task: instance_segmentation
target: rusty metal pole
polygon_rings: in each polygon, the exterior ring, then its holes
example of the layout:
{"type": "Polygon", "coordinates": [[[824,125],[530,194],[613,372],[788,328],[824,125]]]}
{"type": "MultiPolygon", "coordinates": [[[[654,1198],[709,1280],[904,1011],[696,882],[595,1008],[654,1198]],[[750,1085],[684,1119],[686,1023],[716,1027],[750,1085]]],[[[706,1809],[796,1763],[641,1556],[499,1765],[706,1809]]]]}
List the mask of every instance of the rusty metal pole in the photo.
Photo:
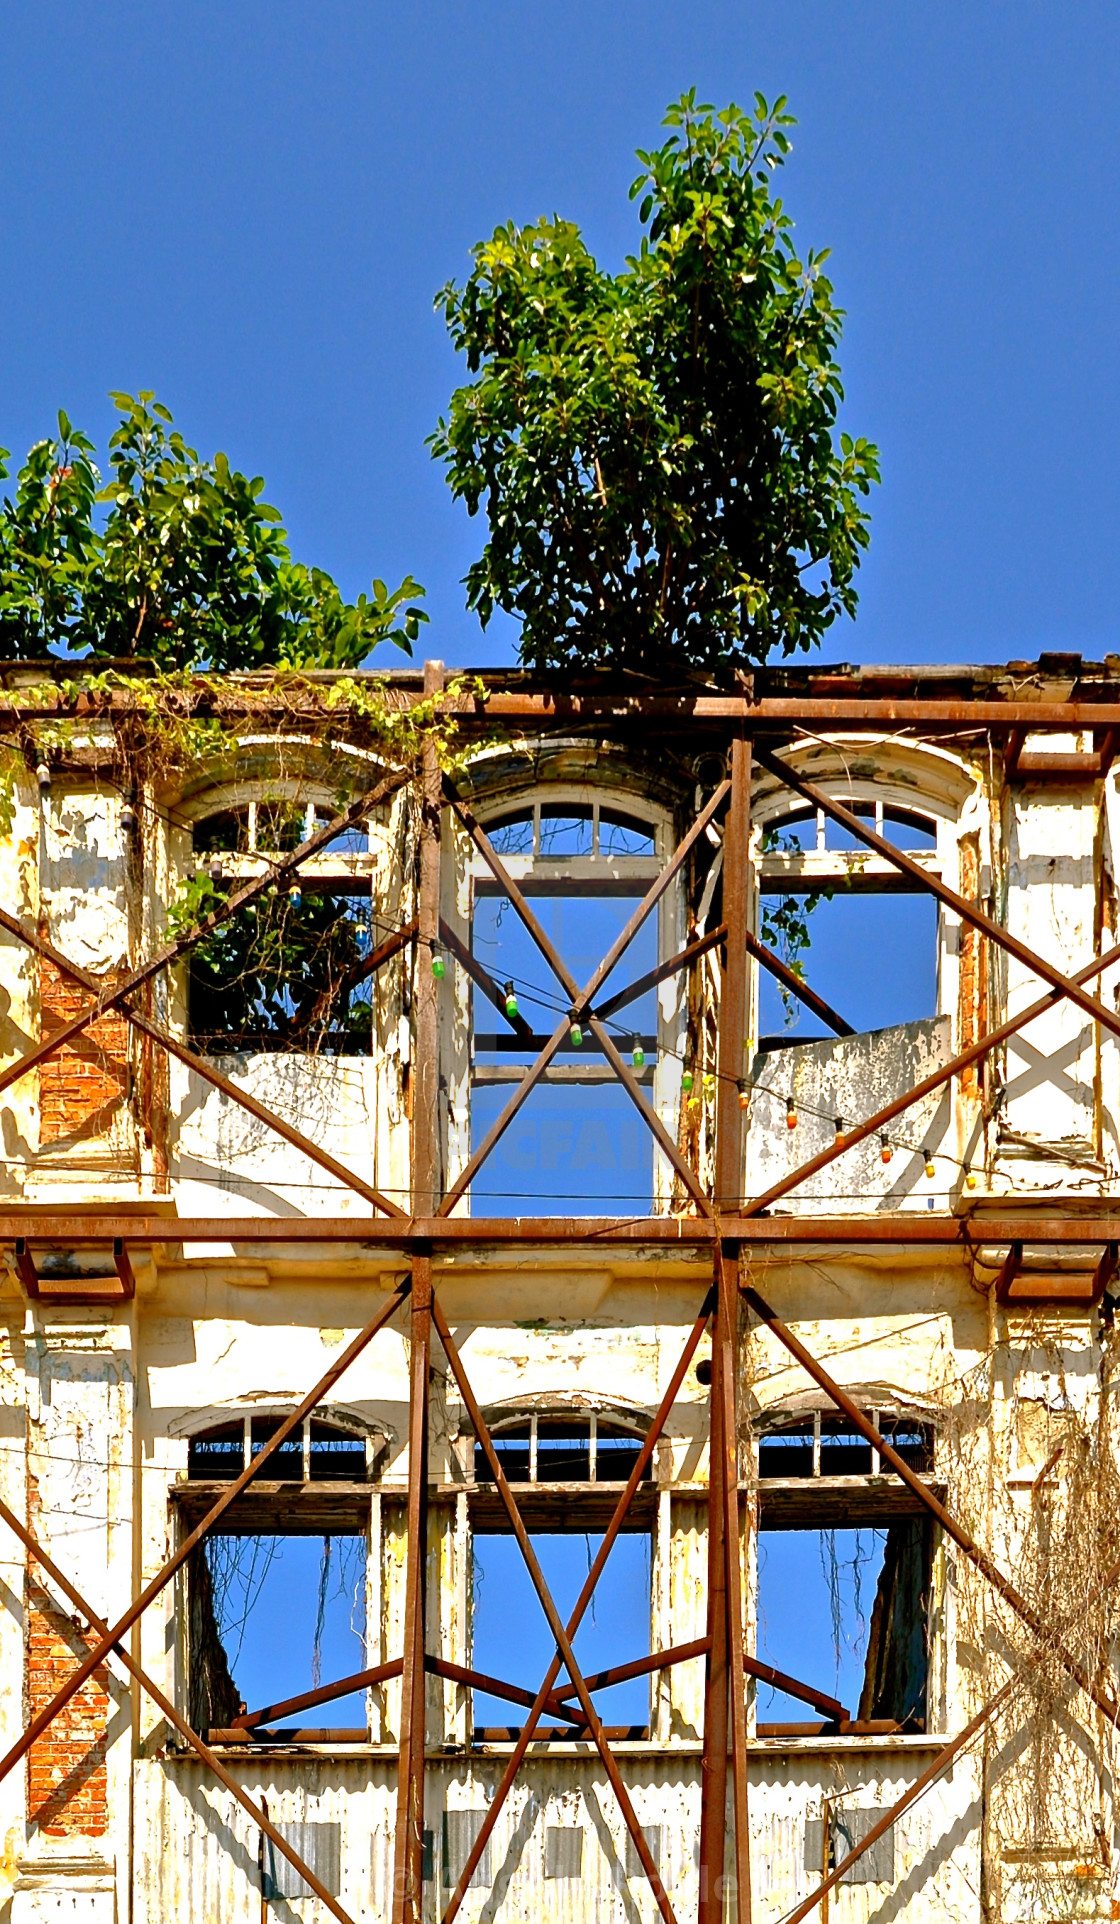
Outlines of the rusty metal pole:
{"type": "MultiPolygon", "coordinates": [[[[725,1537],[727,1510],[723,1426],[721,1314],[717,1308],[712,1337],[712,1371],[709,1402],[710,1418],[707,1591],[707,1638],[709,1647],[706,1665],[702,1763],[698,1924],[721,1924],[725,1850],[729,1696],[728,1669],[727,1568],[725,1537]]],[[[717,1255],[715,1274],[720,1296],[724,1294],[721,1259],[717,1255]]]]}
{"type": "MultiPolygon", "coordinates": [[[[746,1717],[744,1622],[740,1551],[738,1382],[739,1378],[739,1254],[736,1246],[725,1245],[721,1253],[721,1283],[718,1315],[721,1413],[721,1433],[725,1463],[723,1480],[726,1520],[724,1534],[727,1577],[727,1604],[735,1857],[735,1914],[739,1924],[749,1924],[751,1909],[748,1791],[748,1755],[746,1717]]],[[[713,1369],[713,1391],[717,1375],[713,1369]]]]}
{"type": "MultiPolygon", "coordinates": [[[[731,1670],[737,1673],[736,1757],[737,1885],[746,1856],[746,1768],[743,1694],[741,1597],[735,1580],[735,1622],[729,1617],[729,1575],[732,1556],[738,1578],[737,1438],[727,1428],[735,1407],[735,1333],[738,1315],[738,1249],[730,1244],[716,1252],[717,1311],[714,1319],[710,1403],[707,1632],[710,1643],[706,1672],[701,1808],[699,1924],[719,1924],[722,1915],[731,1670]],[[739,1659],[732,1667],[732,1639],[739,1659]]],[[[730,795],[723,837],[723,919],[727,934],[721,978],[716,1115],[715,1201],[718,1214],[736,1212],[742,1187],[743,1117],[738,1088],[745,1074],[751,753],[749,744],[737,740],[732,746],[730,795]]],[[[736,1895],[739,1916],[749,1916],[749,1878],[736,1895]]]]}
{"type": "MultiPolygon", "coordinates": [[[[442,776],[436,748],[429,739],[421,750],[421,811],[418,859],[417,911],[418,931],[414,994],[414,1043],[412,1073],[412,1215],[434,1217],[440,1202],[439,1063],[439,982],[436,971],[439,962],[442,776]]],[[[430,697],[440,693],[445,682],[442,662],[425,663],[423,692],[430,697]]]]}
{"type": "Polygon", "coordinates": [[[393,1918],[395,1924],[421,1924],[423,1895],[423,1849],[426,1715],[426,1591],[428,1496],[428,1401],[431,1329],[431,1257],[417,1254],[412,1265],[409,1448],[408,1473],[406,1585],[393,1918]]]}
{"type": "MultiPolygon", "coordinates": [[[[426,1595],[428,1512],[428,1455],[432,1280],[431,1246],[419,1247],[412,1262],[406,1586],[393,1917],[395,1924],[421,1924],[423,1905],[423,1852],[426,1718],[426,1595]]],[[[439,953],[441,772],[435,746],[428,740],[422,748],[417,906],[418,936],[415,973],[411,1151],[413,1216],[434,1216],[440,1199],[439,1084],[439,980],[432,967],[439,953]]],[[[424,695],[438,694],[445,681],[441,662],[427,662],[424,674],[424,695]]]]}
{"type": "Polygon", "coordinates": [[[737,740],[732,746],[731,789],[723,836],[723,921],[727,932],[721,973],[716,1111],[715,1202],[718,1215],[737,1214],[742,1197],[743,1113],[739,1098],[748,1067],[745,1057],[747,1033],[748,961],[747,941],[750,891],[749,858],[751,754],[749,743],[737,740]]]}

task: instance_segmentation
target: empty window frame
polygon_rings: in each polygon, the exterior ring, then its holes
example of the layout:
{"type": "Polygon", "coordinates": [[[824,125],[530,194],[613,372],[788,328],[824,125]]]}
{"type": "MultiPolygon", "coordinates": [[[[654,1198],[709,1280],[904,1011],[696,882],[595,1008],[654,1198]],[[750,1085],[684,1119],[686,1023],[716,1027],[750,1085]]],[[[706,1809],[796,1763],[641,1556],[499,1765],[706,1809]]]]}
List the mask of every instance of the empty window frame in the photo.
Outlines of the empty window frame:
{"type": "MultiPolygon", "coordinates": [[[[860,1032],[931,1017],[938,1012],[938,910],[936,900],[820,811],[801,807],[765,821],[761,834],[759,934],[788,963],[800,963],[812,988],[860,1032]],[[872,954],[878,959],[874,971],[854,966],[856,958],[872,954]]],[[[844,803],[880,835],[917,859],[933,875],[941,874],[935,817],[879,799],[844,803]]],[[[763,1049],[830,1035],[830,1031],[756,964],[757,1029],[763,1049]]]]}
{"type": "MultiPolygon", "coordinates": [[[[552,1063],[471,1189],[474,1214],[519,1214],[529,1202],[535,1213],[645,1214],[652,1202],[654,1159],[649,1131],[615,1077],[585,1022],[572,1024],[552,1063]]],[[[652,820],[594,799],[542,799],[486,820],[487,832],[575,979],[589,978],[657,876],[665,857],[666,831],[652,820]]],[[[471,948],[501,996],[502,1011],[476,982],[472,995],[471,1134],[476,1147],[564,1014],[569,999],[487,866],[472,857],[471,948]]],[[[607,1030],[656,1105],[664,1102],[672,1077],[673,1025],[662,1020],[654,991],[608,1018],[607,1030]]],[[[675,945],[675,902],[668,899],[640,930],[604,991],[605,996],[653,967],[675,945]]]]}
{"type": "MultiPolygon", "coordinates": [[[[498,1458],[509,1482],[517,1488],[518,1504],[562,1617],[567,1618],[612,1515],[620,1486],[629,1479],[642,1445],[643,1425],[612,1412],[544,1409],[496,1416],[490,1426],[498,1458]]],[[[472,1661],[479,1671],[535,1691],[555,1647],[479,1443],[473,1442],[474,1475],[468,1501],[472,1533],[472,1661]]],[[[650,1653],[655,1490],[647,1469],[576,1639],[576,1654],[586,1675],[597,1674],[650,1653]]],[[[595,1701],[608,1726],[634,1736],[648,1734],[650,1678],[644,1676],[596,1691],[595,1701]]],[[[501,1740],[514,1727],[515,1707],[476,1691],[474,1717],[476,1740],[501,1740]]]]}
{"type": "MultiPolygon", "coordinates": [[[[242,1708],[261,1709],[363,1668],[370,1505],[368,1491],[386,1446],[384,1437],[311,1415],[276,1450],[261,1475],[192,1554],[185,1573],[187,1711],[196,1729],[227,1728],[242,1708]]],[[[172,1487],[182,1529],[189,1529],[210,1505],[209,1486],[233,1481],[274,1435],[283,1418],[276,1413],[237,1415],[189,1437],[186,1483],[172,1487]]],[[[336,1741],[365,1739],[368,1725],[364,1695],[356,1693],[284,1722],[303,1731],[316,1727],[336,1741]]]]}
{"type": "MultiPolygon", "coordinates": [[[[340,834],[282,890],[270,891],[193,950],[188,971],[189,1024],[192,1038],[206,1049],[263,1052],[293,1048],[331,1054],[368,1053],[372,1035],[372,983],[366,960],[386,932],[372,911],[369,825],[358,824],[340,834]]],[[[197,912],[225,899],[233,888],[290,852],[331,817],[324,806],[297,800],[250,801],[196,821],[191,906],[197,912]]]]}
{"type": "MultiPolygon", "coordinates": [[[[934,1527],[916,1499],[893,1477],[881,1475],[878,1455],[849,1421],[829,1411],[770,1415],[758,1437],[757,1654],[768,1663],[841,1700],[853,1719],[923,1729],[926,1720],[934,1527]]],[[[933,1426],[897,1412],[871,1410],[876,1426],[913,1470],[928,1477],[935,1463],[933,1426]]],[[[809,1735],[821,1728],[820,1711],[763,1684],[756,1695],[760,1734],[774,1727],[809,1735]]]]}
{"type": "MultiPolygon", "coordinates": [[[[186,1652],[187,1714],[197,1730],[228,1729],[242,1710],[264,1710],[361,1671],[366,1665],[366,1617],[369,1548],[368,1499],[365,1529],[343,1523],[321,1489],[303,1504],[299,1523],[284,1526],[279,1516],[273,1521],[258,1501],[248,1518],[214,1528],[187,1560],[186,1652]]],[[[369,1733],[366,1693],[354,1691],[325,1705],[275,1714],[267,1719],[267,1733],[323,1742],[364,1742],[369,1733]]]]}

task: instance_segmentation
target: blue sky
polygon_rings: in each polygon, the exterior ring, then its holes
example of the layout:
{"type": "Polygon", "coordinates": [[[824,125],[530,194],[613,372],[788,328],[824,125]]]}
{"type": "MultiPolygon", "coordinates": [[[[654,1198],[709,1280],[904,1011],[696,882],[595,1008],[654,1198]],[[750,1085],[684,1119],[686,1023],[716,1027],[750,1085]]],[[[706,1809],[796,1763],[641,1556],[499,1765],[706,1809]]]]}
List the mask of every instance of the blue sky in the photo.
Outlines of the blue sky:
{"type": "Polygon", "coordinates": [[[513,637],[506,623],[480,635],[458,586],[481,533],[452,502],[423,444],[457,376],[431,297],[497,222],[557,211],[579,222],[600,257],[618,263],[636,233],[627,195],[635,146],[654,143],[664,104],[690,84],[715,101],[785,90],[800,121],[784,191],[803,245],[831,246],[837,291],[849,314],[844,351],[849,425],[881,443],[884,471],[858,623],[833,630],[829,659],[998,659],[1060,646],[1098,655],[1119,643],[1112,545],[1118,507],[1116,307],[1119,14],[1102,3],[908,6],[877,0],[842,8],[816,0],[528,5],[492,0],[402,8],[354,0],[236,5],[7,0],[0,22],[0,443],[20,453],[51,426],[59,403],[101,438],[110,424],[107,389],[154,387],[193,443],[263,475],[302,557],[331,569],[349,590],[411,570],[429,588],[430,650],[455,663],[509,660],[513,637]]]}

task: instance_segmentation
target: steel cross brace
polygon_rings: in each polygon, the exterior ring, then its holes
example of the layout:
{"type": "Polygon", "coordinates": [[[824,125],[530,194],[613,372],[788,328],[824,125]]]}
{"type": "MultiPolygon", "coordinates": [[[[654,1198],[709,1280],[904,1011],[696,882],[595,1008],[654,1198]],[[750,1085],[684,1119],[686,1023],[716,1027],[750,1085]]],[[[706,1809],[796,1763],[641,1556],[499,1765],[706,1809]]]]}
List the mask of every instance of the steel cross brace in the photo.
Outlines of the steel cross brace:
{"type": "MultiPolygon", "coordinates": [[[[941,1749],[915,1781],[871,1827],[863,1838],[833,1869],[817,1888],[781,1920],[781,1924],[800,1924],[824,1899],[851,1867],[946,1770],[1014,1691],[1021,1687],[1046,1657],[1046,1649],[1040,1649],[1027,1659],[1020,1672],[1011,1676],[982,1706],[962,1730],[941,1749]]],[[[1106,1571],[1101,1583],[1101,1596],[1120,1579],[1120,1560],[1106,1571]]],[[[1068,1631],[1075,1620],[1076,1613],[1060,1624],[1058,1635],[1068,1631]]]]}
{"type": "MultiPolygon", "coordinates": [[[[119,1641],[113,1640],[110,1647],[132,1679],[146,1691],[164,1717],[232,1795],[341,1924],[354,1924],[354,1920],[271,1822],[265,1809],[251,1799],[208,1744],[198,1735],[165,1694],[119,1641]]],[[[28,1552],[104,1641],[113,1635],[80,1592],[1,1498],[0,1518],[19,1539],[28,1552]]]]}
{"type": "Polygon", "coordinates": [[[440,1205],[438,1215],[448,1215],[461,1198],[560,1047],[572,1021],[584,1016],[627,1092],[700,1211],[710,1217],[712,1208],[695,1176],[625,1064],[597,1016],[589,1013],[594,996],[672,881],[731,788],[730,782],[722,781],[586,985],[581,990],[537,920],[523,894],[510,876],[469,808],[462,801],[446,776],[443,791],[556,977],[571,999],[570,1008],[440,1205]]]}
{"type": "MultiPolygon", "coordinates": [[[[574,1639],[632,1502],[650,1462],[655,1445],[663,1431],[709,1319],[714,1302],[714,1290],[708,1290],[671,1379],[645,1438],[566,1626],[567,1639],[574,1639]]],[[[529,1748],[543,1710],[556,1685],[563,1660],[559,1644],[525,1722],[444,1914],[443,1924],[452,1924],[529,1748]]]]}
{"type": "MultiPolygon", "coordinates": [[[[277,882],[282,882],[372,807],[377,806],[407,781],[406,775],[388,777],[269,869],[227,899],[225,903],[164,948],[114,986],[94,977],[94,1004],[71,1019],[50,1040],[35,1046],[0,1073],[0,1093],[56,1051],[70,1043],[102,1015],[112,1009],[170,965],[181,959],[195,946],[277,882]]],[[[38,946],[19,920],[0,910],[0,926],[30,947],[38,946]]],[[[48,956],[58,966],[64,966],[51,952],[48,956]]]]}
{"type": "MultiPolygon", "coordinates": [[[[388,1216],[405,1220],[406,1212],[258,1100],[219,1072],[206,1060],[157,1023],[147,1018],[125,1001],[120,1005],[127,1022],[182,1062],[329,1173],[345,1187],[350,1188],[388,1216]]],[[[35,933],[29,932],[0,910],[0,927],[12,926],[19,939],[92,994],[97,994],[98,979],[76,964],[35,933]]],[[[61,1037],[54,1037],[50,1047],[61,1046],[61,1037]]]]}
{"type": "MultiPolygon", "coordinates": [[[[906,1463],[787,1325],[780,1319],[752,1285],[742,1285],[747,1304],[901,1480],[1025,1624],[1038,1638],[1052,1640],[1052,1630],[991,1558],[906,1463]]],[[[1114,1726],[1120,1724],[1120,1703],[1103,1693],[1078,1659],[1058,1644],[1052,1645],[1062,1665],[1114,1726]]]]}
{"type": "Polygon", "coordinates": [[[381,1328],[385,1326],[408,1297],[412,1279],[406,1277],[292,1413],[285,1418],[274,1433],[155,1574],[114,1625],[99,1636],[98,1642],[0,1760],[0,1782],[7,1776],[94,1671],[164,1589],[212,1527],[294,1431],[329,1392],[381,1328]]]}
{"type": "Polygon", "coordinates": [[[4,910],[0,909],[0,927],[52,964],[60,973],[81,985],[95,1000],[47,1041],[32,1048],[0,1074],[0,1092],[69,1043],[109,1009],[118,1006],[132,1026],[179,1059],[341,1182],[388,1215],[404,1219],[406,1212],[246,1092],[214,1069],[206,1060],[130,1005],[129,995],[183,955],[279,879],[291,873],[405,780],[404,776],[388,778],[332,820],[267,873],[240,890],[227,903],[113,987],[83,969],[4,910]]]}
{"type": "Polygon", "coordinates": [[[1087,994],[1077,980],[1064,974],[975,905],[929,873],[920,864],[880,836],[850,810],[831,798],[816,784],[800,776],[781,759],[760,749],[756,757],[774,778],[798,792],[913,881],[1002,948],[1116,1036],[1120,1038],[1120,1012],[1108,1009],[1100,1000],[1087,994]]]}
{"type": "Polygon", "coordinates": [[[431,1306],[433,1322],[475,1433],[484,1450],[493,1477],[558,1650],[576,1692],[590,1736],[597,1749],[637,1853],[665,1924],[676,1924],[675,1915],[660,1880],[657,1866],[643,1833],[574,1652],[570,1638],[557,1611],[510,1486],[438,1300],[433,1291],[431,1306]]]}

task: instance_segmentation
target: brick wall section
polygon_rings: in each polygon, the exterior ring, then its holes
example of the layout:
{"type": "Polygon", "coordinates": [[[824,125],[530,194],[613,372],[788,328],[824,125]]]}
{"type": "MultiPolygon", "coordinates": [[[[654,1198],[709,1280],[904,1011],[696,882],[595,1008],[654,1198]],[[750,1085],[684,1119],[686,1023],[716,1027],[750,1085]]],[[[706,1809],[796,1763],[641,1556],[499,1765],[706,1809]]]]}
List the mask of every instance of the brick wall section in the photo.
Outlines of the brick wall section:
{"type": "MultiPolygon", "coordinates": [[[[40,1142],[45,1144],[80,1133],[86,1137],[102,1133],[110,1126],[113,1110],[127,1093],[129,1080],[127,1022],[115,1009],[102,1016],[76,1039],[42,1064],[39,1071],[40,1142]]],[[[61,975],[49,961],[40,959],[41,1037],[47,1039],[88,1006],[89,997],[79,986],[61,975]]],[[[113,983],[120,978],[115,971],[106,979],[113,983]]]]}
{"type": "MultiPolygon", "coordinates": [[[[71,1699],[28,1753],[28,1816],[41,1833],[54,1838],[103,1836],[108,1828],[106,1748],[110,1703],[107,1691],[107,1672],[100,1667],[71,1699]]],[[[91,1646],[39,1585],[29,1579],[27,1591],[27,1679],[29,1719],[43,1709],[91,1646]]]]}

